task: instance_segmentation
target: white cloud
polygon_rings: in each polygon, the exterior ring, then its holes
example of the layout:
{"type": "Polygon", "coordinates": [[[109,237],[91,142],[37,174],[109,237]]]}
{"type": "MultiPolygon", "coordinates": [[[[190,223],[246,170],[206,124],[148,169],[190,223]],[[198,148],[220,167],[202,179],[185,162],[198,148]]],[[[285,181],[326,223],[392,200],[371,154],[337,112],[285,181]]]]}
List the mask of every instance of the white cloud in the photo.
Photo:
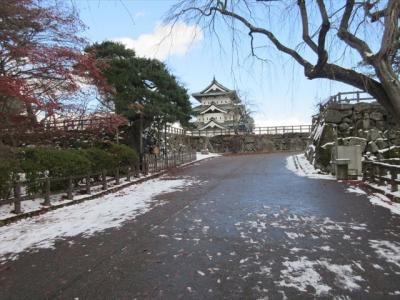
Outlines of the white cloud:
{"type": "Polygon", "coordinates": [[[196,25],[190,25],[183,22],[178,22],[174,24],[164,24],[160,23],[156,25],[152,33],[139,35],[136,39],[134,39],[127,37],[117,38],[113,41],[121,42],[127,47],[134,50],[137,54],[139,56],[163,60],[172,55],[182,55],[186,54],[192,45],[202,40],[204,36],[201,28],[196,25]]]}

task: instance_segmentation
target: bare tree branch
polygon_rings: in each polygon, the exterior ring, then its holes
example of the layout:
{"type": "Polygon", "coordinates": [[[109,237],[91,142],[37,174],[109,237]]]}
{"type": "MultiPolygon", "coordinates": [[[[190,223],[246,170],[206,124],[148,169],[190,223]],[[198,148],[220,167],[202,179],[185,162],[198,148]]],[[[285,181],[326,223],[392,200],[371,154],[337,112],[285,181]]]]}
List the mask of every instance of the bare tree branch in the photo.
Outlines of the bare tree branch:
{"type": "Polygon", "coordinates": [[[298,0],[297,4],[298,4],[302,21],[302,30],[303,34],[302,35],[303,39],[310,48],[316,53],[318,53],[318,48],[314,41],[311,38],[309,34],[309,30],[308,26],[309,24],[306,6],[305,4],[305,0],[298,0]]]}
{"type": "Polygon", "coordinates": [[[338,33],[338,37],[344,41],[348,45],[354,49],[358,51],[358,52],[365,61],[371,61],[372,52],[368,45],[363,41],[348,31],[349,25],[349,20],[352,14],[354,8],[355,2],[354,0],[347,0],[345,8],[338,33]]]}

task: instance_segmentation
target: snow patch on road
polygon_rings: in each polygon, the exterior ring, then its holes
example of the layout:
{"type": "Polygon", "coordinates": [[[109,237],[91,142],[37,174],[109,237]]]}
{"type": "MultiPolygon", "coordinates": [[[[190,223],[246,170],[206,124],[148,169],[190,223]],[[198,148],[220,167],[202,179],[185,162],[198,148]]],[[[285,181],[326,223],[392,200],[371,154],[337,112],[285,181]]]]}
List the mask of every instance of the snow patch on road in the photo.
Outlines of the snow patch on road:
{"type": "Polygon", "coordinates": [[[37,216],[29,219],[25,219],[7,226],[0,227],[0,263],[8,259],[16,259],[21,252],[44,248],[54,248],[55,241],[65,238],[80,235],[87,237],[110,228],[117,228],[123,225],[125,221],[130,220],[150,210],[155,201],[153,198],[157,195],[164,193],[172,192],[191,185],[198,181],[188,178],[184,179],[164,180],[162,178],[148,181],[99,198],[49,212],[43,215],[37,216]]]}
{"type": "Polygon", "coordinates": [[[283,262],[283,266],[287,268],[281,271],[281,276],[282,280],[277,283],[281,286],[292,287],[304,292],[307,292],[307,287],[312,286],[315,290],[315,295],[324,295],[328,293],[332,288],[327,285],[322,283],[322,279],[320,275],[314,268],[317,262],[311,261],[306,257],[300,257],[300,259],[296,261],[289,261],[283,262]]]}
{"type": "Polygon", "coordinates": [[[331,264],[326,261],[322,261],[320,264],[326,268],[326,269],[335,274],[336,282],[337,286],[350,291],[359,289],[362,287],[356,282],[363,282],[364,280],[361,276],[357,275],[355,275],[351,266],[352,265],[345,265],[331,264]]]}
{"type": "Polygon", "coordinates": [[[300,154],[298,155],[293,155],[286,158],[286,168],[291,171],[297,175],[302,177],[306,177],[314,179],[322,179],[335,180],[335,177],[331,175],[327,174],[323,174],[321,170],[317,169],[315,169],[313,165],[307,160],[304,154],[300,154]]]}
{"type": "Polygon", "coordinates": [[[196,155],[196,161],[200,161],[201,160],[210,158],[217,157],[221,156],[221,154],[213,153],[205,154],[201,154],[201,152],[197,152],[196,155]]]}
{"type": "Polygon", "coordinates": [[[281,281],[277,283],[281,286],[297,288],[300,291],[305,292],[309,291],[307,287],[311,287],[315,289],[315,296],[328,295],[332,287],[323,282],[323,278],[320,274],[323,269],[334,274],[335,278],[335,285],[339,288],[345,289],[351,291],[360,289],[362,287],[357,283],[365,281],[361,276],[355,274],[351,266],[352,265],[344,265],[332,264],[326,260],[320,260],[312,261],[304,256],[294,261],[286,261],[282,263],[285,269],[281,270],[281,281]]]}
{"type": "Polygon", "coordinates": [[[400,215],[400,203],[397,203],[392,201],[386,196],[382,194],[378,193],[374,193],[370,195],[368,195],[365,191],[358,187],[356,187],[350,186],[352,187],[348,187],[346,191],[348,192],[355,193],[359,195],[367,195],[367,199],[368,198],[370,203],[374,205],[380,206],[388,209],[394,214],[400,215]]]}
{"type": "Polygon", "coordinates": [[[295,239],[299,237],[304,237],[304,234],[291,232],[285,232],[285,234],[289,237],[287,238],[294,239],[295,239]]]}
{"type": "Polygon", "coordinates": [[[370,202],[371,203],[388,209],[394,214],[400,215],[400,204],[398,203],[392,202],[390,199],[383,195],[381,194],[375,193],[368,197],[370,202]]]}
{"type": "Polygon", "coordinates": [[[373,248],[378,256],[379,257],[385,260],[389,263],[391,263],[395,265],[400,268],[400,243],[383,240],[370,240],[369,243],[371,247],[372,248],[373,248]]]}
{"type": "Polygon", "coordinates": [[[354,193],[360,195],[366,195],[367,193],[363,190],[360,188],[358,187],[353,186],[349,187],[345,190],[350,193],[354,193]]]}

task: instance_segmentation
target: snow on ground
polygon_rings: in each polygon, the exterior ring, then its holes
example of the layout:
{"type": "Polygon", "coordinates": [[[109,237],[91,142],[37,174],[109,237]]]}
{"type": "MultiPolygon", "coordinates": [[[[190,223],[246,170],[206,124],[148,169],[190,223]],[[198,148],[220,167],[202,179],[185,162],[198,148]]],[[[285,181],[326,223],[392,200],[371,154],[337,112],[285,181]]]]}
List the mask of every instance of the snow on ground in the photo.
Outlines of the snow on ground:
{"type": "Polygon", "coordinates": [[[388,209],[394,214],[396,214],[400,215],[400,204],[398,203],[392,202],[390,199],[383,195],[378,193],[371,194],[373,195],[368,196],[369,200],[372,204],[387,208],[388,209]]]}
{"type": "Polygon", "coordinates": [[[196,155],[196,161],[197,161],[210,158],[215,157],[221,156],[221,154],[213,153],[205,154],[201,154],[201,152],[197,152],[196,155]]]}
{"type": "MultiPolygon", "coordinates": [[[[63,194],[51,195],[51,205],[59,205],[83,198],[91,196],[104,192],[99,184],[98,186],[92,188],[92,195],[85,194],[79,195],[74,195],[74,200],[61,199],[63,194]]],[[[27,200],[21,202],[21,209],[23,213],[27,213],[41,210],[43,207],[42,202],[43,204],[44,199],[38,198],[40,199],[27,200]]],[[[18,215],[13,212],[14,208],[14,204],[12,203],[10,204],[6,204],[0,205],[0,220],[4,220],[13,217],[18,215]]],[[[205,155],[198,152],[196,155],[196,162],[199,161],[210,158],[221,156],[220,154],[212,153],[205,155]]],[[[125,185],[128,183],[122,180],[121,184],[117,185],[109,183],[109,187],[113,188],[125,185]]],[[[144,177],[148,177],[154,175],[154,173],[151,173],[146,176],[142,176],[134,179],[130,182],[133,182],[143,179],[144,177]]],[[[181,166],[189,165],[193,162],[190,162],[181,166]]]]}
{"type": "Polygon", "coordinates": [[[286,168],[295,173],[296,175],[315,179],[325,179],[334,180],[335,178],[334,176],[327,174],[323,174],[321,170],[317,169],[315,169],[313,165],[307,160],[304,154],[298,154],[300,155],[295,155],[287,157],[286,160],[286,168]]]}
{"type": "Polygon", "coordinates": [[[389,198],[382,194],[378,193],[374,193],[369,195],[363,190],[358,187],[356,187],[350,186],[352,187],[348,187],[346,191],[351,193],[355,193],[359,195],[366,195],[369,200],[371,204],[380,206],[388,209],[394,214],[400,215],[400,203],[392,202],[389,198]]]}
{"type": "Polygon", "coordinates": [[[320,262],[321,266],[323,266],[328,270],[334,274],[335,274],[335,278],[338,285],[342,288],[350,291],[359,289],[362,287],[356,282],[361,282],[365,280],[360,276],[359,275],[355,275],[351,265],[344,265],[332,264],[325,260],[320,262]]]}
{"type": "MultiPolygon", "coordinates": [[[[91,194],[74,194],[73,200],[63,199],[63,195],[64,197],[66,193],[62,193],[51,195],[50,199],[51,205],[55,206],[82,199],[87,197],[96,195],[104,192],[101,185],[96,185],[91,188],[91,194]]],[[[21,202],[21,209],[23,213],[27,213],[36,211],[40,211],[44,207],[42,204],[44,200],[43,198],[38,198],[34,199],[26,200],[21,202]]],[[[0,205],[0,220],[4,220],[13,216],[17,216],[17,214],[13,213],[14,208],[14,204],[12,203],[10,204],[4,204],[0,205]]],[[[109,182],[108,185],[109,188],[114,188],[123,186],[127,184],[127,181],[121,180],[121,184],[117,185],[114,183],[109,182]]],[[[131,179],[131,184],[146,177],[154,175],[156,173],[150,173],[146,176],[142,175],[139,177],[131,179]]]]}
{"type": "Polygon", "coordinates": [[[346,191],[350,193],[354,193],[360,195],[366,195],[367,193],[365,191],[358,187],[354,186],[351,186],[347,188],[346,191]]]}
{"type": "Polygon", "coordinates": [[[368,183],[368,185],[380,191],[384,194],[387,195],[389,194],[395,197],[400,198],[400,191],[394,192],[391,191],[391,186],[390,184],[384,185],[379,185],[375,183],[368,183]]]}
{"type": "MultiPolygon", "coordinates": [[[[40,204],[45,200],[41,199],[33,199],[35,200],[30,200],[22,201],[21,204],[21,210],[24,212],[30,212],[42,209],[44,205],[40,204]]],[[[18,215],[16,214],[11,212],[14,210],[14,204],[10,203],[12,204],[4,204],[0,206],[0,220],[2,220],[18,215]]]]}
{"type": "MultiPolygon", "coordinates": [[[[321,170],[315,169],[313,165],[309,163],[304,154],[290,156],[286,158],[286,168],[295,173],[296,175],[315,179],[328,179],[335,180],[335,177],[331,175],[321,174],[321,170]]],[[[365,191],[358,187],[351,186],[346,189],[347,192],[354,193],[358,195],[366,195],[368,198],[371,204],[380,206],[389,209],[392,213],[400,215],[400,204],[393,202],[387,197],[379,193],[375,193],[371,195],[367,195],[365,191]]],[[[382,192],[389,192],[391,188],[387,187],[382,188],[382,192]]],[[[396,195],[400,196],[400,192],[396,192],[396,195]]]]}
{"type": "Polygon", "coordinates": [[[400,245],[399,243],[382,240],[370,240],[369,242],[370,246],[374,249],[378,256],[383,259],[390,263],[394,264],[399,267],[400,267],[400,245]]]}
{"type": "Polygon", "coordinates": [[[164,180],[161,178],[152,180],[136,185],[128,187],[116,193],[110,194],[99,198],[49,212],[45,214],[20,221],[6,226],[0,227],[0,263],[8,259],[16,259],[21,252],[43,248],[53,248],[56,240],[79,235],[87,237],[110,228],[117,228],[123,225],[125,221],[130,220],[150,210],[155,201],[153,198],[157,195],[178,190],[196,183],[196,180],[188,178],[184,179],[164,180]]]}
{"type": "Polygon", "coordinates": [[[327,295],[331,289],[331,287],[324,283],[324,280],[319,273],[321,268],[322,268],[331,273],[335,278],[335,283],[343,289],[351,291],[360,289],[362,287],[357,283],[365,281],[361,276],[355,275],[351,265],[343,265],[333,264],[325,259],[314,261],[308,259],[308,258],[304,256],[298,258],[298,260],[283,262],[284,269],[280,271],[282,280],[277,283],[281,286],[292,287],[304,292],[307,292],[307,287],[312,286],[315,290],[316,296],[327,295]]]}
{"type": "Polygon", "coordinates": [[[331,290],[331,287],[323,283],[320,274],[314,269],[317,263],[318,262],[311,261],[306,257],[301,257],[295,261],[287,261],[283,262],[283,266],[286,268],[281,271],[281,276],[282,280],[277,284],[285,287],[292,287],[304,292],[307,292],[307,287],[312,286],[315,290],[315,294],[318,296],[326,294],[331,290]]]}

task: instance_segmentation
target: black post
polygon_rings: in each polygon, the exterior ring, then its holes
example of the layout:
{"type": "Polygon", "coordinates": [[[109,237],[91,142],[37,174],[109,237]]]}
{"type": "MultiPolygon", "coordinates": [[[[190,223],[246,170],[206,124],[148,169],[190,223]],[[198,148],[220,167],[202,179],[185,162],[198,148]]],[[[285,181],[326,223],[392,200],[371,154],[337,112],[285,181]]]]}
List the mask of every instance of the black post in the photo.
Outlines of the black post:
{"type": "Polygon", "coordinates": [[[16,181],[14,187],[14,212],[15,214],[19,214],[22,212],[21,209],[21,187],[20,182],[16,181]]]}
{"type": "Polygon", "coordinates": [[[143,114],[141,110],[140,112],[140,116],[139,127],[140,132],[139,137],[140,141],[139,142],[139,167],[144,174],[144,159],[143,142],[143,114]]]}
{"type": "Polygon", "coordinates": [[[398,186],[396,181],[397,177],[397,171],[396,173],[394,169],[390,170],[391,178],[391,192],[397,192],[398,190],[398,186]]]}
{"type": "Polygon", "coordinates": [[[67,199],[72,200],[73,198],[73,181],[71,175],[68,179],[68,186],[67,195],[67,199]]]}
{"type": "Polygon", "coordinates": [[[87,175],[85,180],[86,190],[86,194],[91,194],[91,188],[90,179],[90,175],[87,175]]]}
{"type": "Polygon", "coordinates": [[[104,169],[102,172],[102,189],[105,190],[107,189],[107,183],[106,176],[106,172],[104,169]]]}
{"type": "Polygon", "coordinates": [[[45,182],[45,186],[44,201],[43,205],[48,206],[50,206],[51,205],[50,200],[50,178],[46,177],[45,182]]]}
{"type": "Polygon", "coordinates": [[[120,184],[120,171],[119,167],[117,167],[115,173],[115,184],[118,185],[120,184]]]}
{"type": "Polygon", "coordinates": [[[129,167],[128,166],[127,175],[126,181],[131,181],[131,175],[132,169],[133,168],[129,167]]]}

